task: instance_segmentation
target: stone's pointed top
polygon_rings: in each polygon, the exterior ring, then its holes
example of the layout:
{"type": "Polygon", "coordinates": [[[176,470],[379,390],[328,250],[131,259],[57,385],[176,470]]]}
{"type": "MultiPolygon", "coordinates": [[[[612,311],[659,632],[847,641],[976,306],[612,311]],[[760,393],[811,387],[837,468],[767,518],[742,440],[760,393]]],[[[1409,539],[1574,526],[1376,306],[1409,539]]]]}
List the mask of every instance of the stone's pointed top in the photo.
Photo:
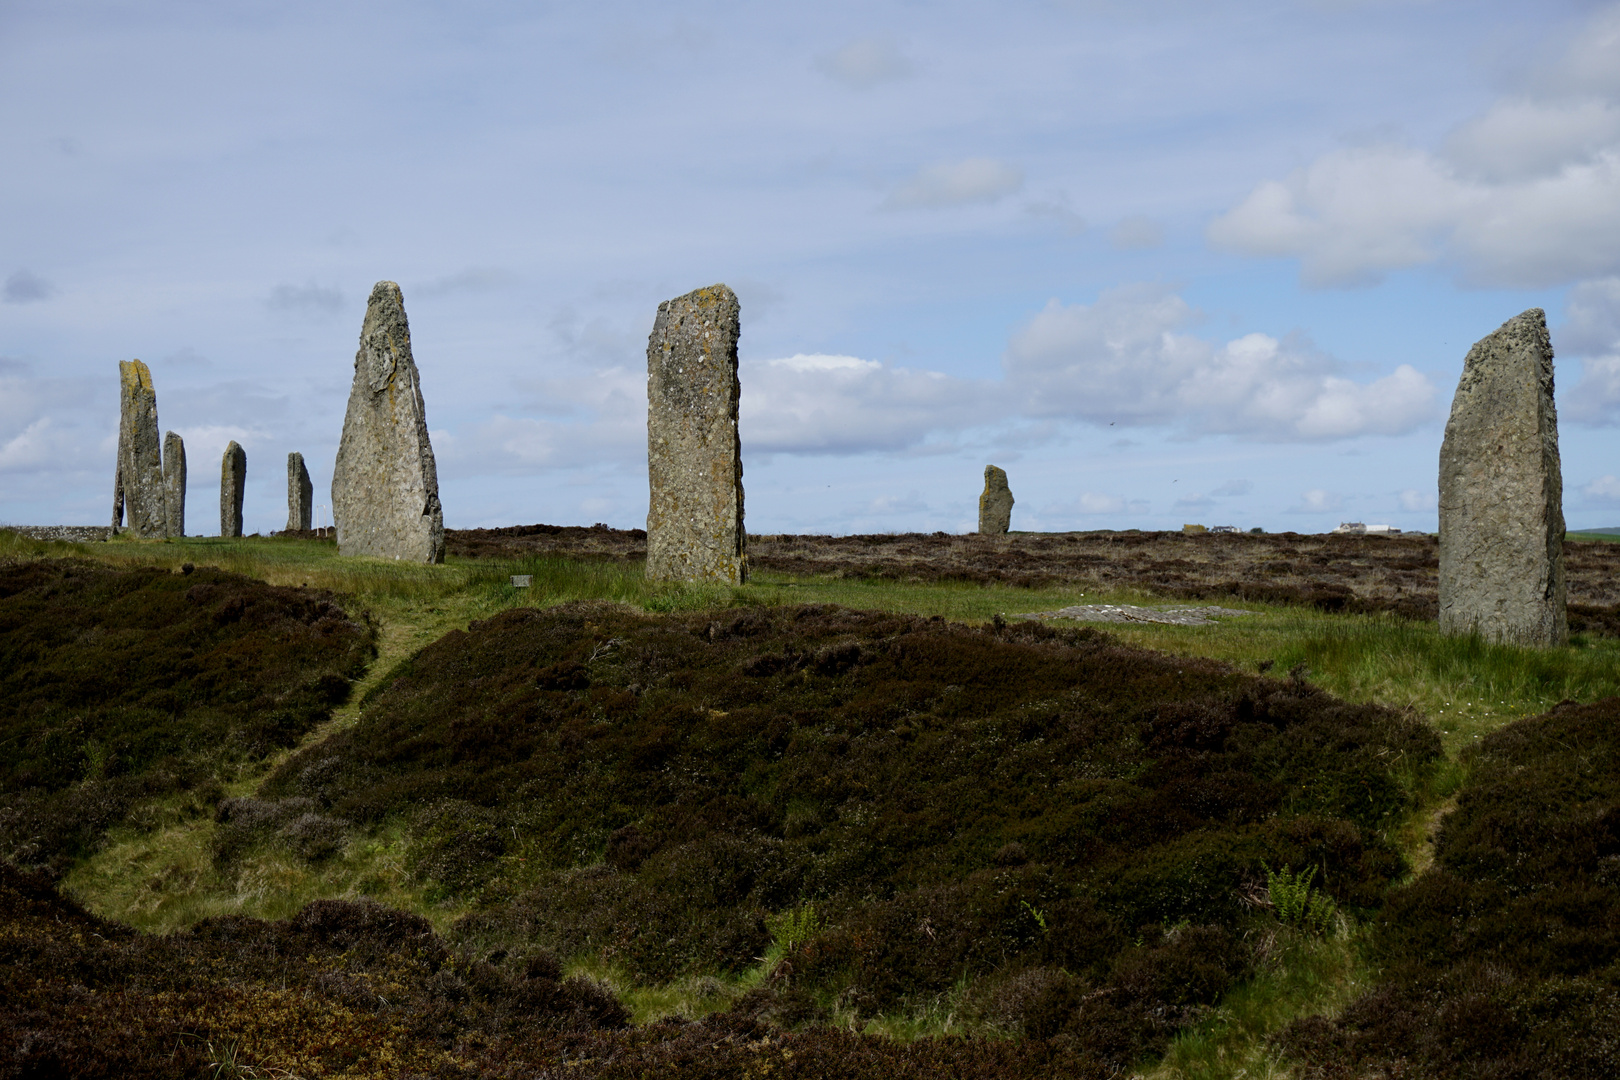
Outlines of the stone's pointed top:
{"type": "Polygon", "coordinates": [[[224,454],[233,456],[246,453],[243,449],[235,440],[230,440],[224,454]]]}
{"type": "Polygon", "coordinates": [[[390,280],[383,280],[375,284],[368,300],[368,305],[391,302],[403,306],[402,292],[399,285],[395,282],[390,280]]]}
{"type": "Polygon", "coordinates": [[[151,374],[148,366],[138,359],[120,362],[120,372],[122,384],[125,392],[136,389],[151,393],[155,392],[151,374]]]}

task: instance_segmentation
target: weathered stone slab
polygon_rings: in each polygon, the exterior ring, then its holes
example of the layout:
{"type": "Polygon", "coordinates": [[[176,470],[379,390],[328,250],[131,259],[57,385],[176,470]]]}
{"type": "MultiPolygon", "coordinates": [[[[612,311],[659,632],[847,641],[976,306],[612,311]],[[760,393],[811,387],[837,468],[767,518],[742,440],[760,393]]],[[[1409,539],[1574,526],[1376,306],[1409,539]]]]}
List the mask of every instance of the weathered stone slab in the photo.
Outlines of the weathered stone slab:
{"type": "Polygon", "coordinates": [[[740,391],[737,345],[740,329],[740,307],[735,293],[721,283],[660,304],[648,345],[648,457],[650,490],[646,572],[648,579],[740,583],[747,579],[747,562],[738,414],[740,391]]]}
{"type": "Polygon", "coordinates": [[[163,449],[162,470],[164,478],[167,518],[167,532],[170,537],[183,537],[185,533],[185,507],[187,480],[187,469],[183,438],[171,430],[165,436],[163,449]]]}
{"type": "Polygon", "coordinates": [[[996,466],[987,464],[984,474],[985,486],[979,500],[979,522],[978,533],[983,534],[1006,534],[1010,527],[1010,514],[1015,501],[1009,488],[1006,471],[996,466]]]}
{"type": "Polygon", "coordinates": [[[302,454],[297,451],[288,454],[288,520],[285,528],[289,530],[308,531],[312,527],[313,487],[302,454]]]}
{"type": "Polygon", "coordinates": [[[220,497],[220,536],[225,537],[241,537],[243,533],[243,502],[247,464],[245,450],[233,440],[228,445],[222,457],[220,497]]]}
{"type": "Polygon", "coordinates": [[[1567,642],[1566,589],[1563,556],[1562,486],[1554,395],[1553,355],[1543,310],[1531,308],[1476,344],[1468,353],[1447,424],[1439,462],[1439,620],[1442,631],[1455,634],[1478,632],[1490,641],[1540,646],[1567,642]]]}
{"type": "Polygon", "coordinates": [[[137,359],[120,363],[121,402],[112,527],[116,530],[127,520],[127,533],[138,538],[162,538],[168,535],[168,516],[158,428],[155,391],[148,366],[137,359]]]}
{"type": "Polygon", "coordinates": [[[444,561],[443,517],[418,370],[415,364],[401,291],[396,283],[384,280],[375,286],[369,300],[354,364],[354,377],[333,478],[332,509],[341,555],[365,555],[426,563],[444,561]]]}

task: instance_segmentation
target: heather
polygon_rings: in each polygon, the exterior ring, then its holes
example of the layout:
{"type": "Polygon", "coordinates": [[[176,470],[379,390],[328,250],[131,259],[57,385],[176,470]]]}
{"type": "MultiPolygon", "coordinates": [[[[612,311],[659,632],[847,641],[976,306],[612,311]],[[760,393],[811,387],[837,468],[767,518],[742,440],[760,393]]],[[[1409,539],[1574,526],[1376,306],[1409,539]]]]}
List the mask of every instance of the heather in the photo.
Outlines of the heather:
{"type": "Polygon", "coordinates": [[[89,852],[103,832],[122,821],[137,803],[190,793],[194,811],[211,814],[231,769],[287,747],[328,717],[372,655],[373,629],[350,618],[331,596],[283,588],[207,568],[170,572],[148,568],[117,570],[82,560],[0,563],[0,801],[0,854],[15,863],[62,869],[89,852]]]}
{"type": "Polygon", "coordinates": [[[1405,779],[1438,758],[1438,738],[1413,716],[1337,701],[1298,678],[1268,678],[1122,646],[1102,633],[1018,623],[979,629],[928,619],[813,605],[658,616],[604,603],[512,610],[444,638],[387,675],[352,727],[291,756],[264,785],[254,806],[227,810],[220,857],[253,840],[233,836],[237,814],[262,815],[287,800],[360,830],[402,815],[410,822],[412,872],[443,894],[477,900],[449,935],[483,951],[534,945],[563,956],[588,955],[646,981],[741,974],[773,945],[772,919],[809,908],[808,929],[780,958],[765,996],[790,1024],[918,1008],[968,979],[980,984],[966,1006],[1034,1037],[1070,1036],[1099,1066],[1123,1067],[1202,1015],[1252,966],[1245,931],[1265,890],[1265,865],[1321,868],[1323,892],[1348,911],[1370,911],[1403,865],[1386,836],[1412,803],[1405,779]]]}
{"type": "Polygon", "coordinates": [[[1326,1076],[1386,1075],[1599,1078],[1620,1075],[1620,698],[1588,704],[1567,703],[1542,716],[1518,721],[1485,738],[1471,756],[1471,777],[1438,831],[1434,866],[1411,884],[1394,891],[1374,924],[1374,948],[1384,981],[1336,1019],[1303,1019],[1282,1035],[1280,1043],[1326,1076]]]}

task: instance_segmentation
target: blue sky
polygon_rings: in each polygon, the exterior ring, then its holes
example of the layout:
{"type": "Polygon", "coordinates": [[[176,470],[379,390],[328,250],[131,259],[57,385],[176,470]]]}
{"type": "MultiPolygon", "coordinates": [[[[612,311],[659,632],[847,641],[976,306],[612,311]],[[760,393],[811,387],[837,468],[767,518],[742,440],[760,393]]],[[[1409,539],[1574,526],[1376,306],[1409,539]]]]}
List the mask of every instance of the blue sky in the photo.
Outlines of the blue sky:
{"type": "Polygon", "coordinates": [[[110,515],[119,359],[151,364],[162,426],[185,435],[190,468],[188,532],[217,532],[217,460],[231,438],[248,450],[247,529],[277,529],[285,520],[285,454],[298,449],[327,495],[366,296],[378,279],[402,284],[450,526],[645,521],[645,340],[659,301],[722,280],[741,296],[744,476],[750,532],[971,530],[985,463],[1009,470],[1016,529],[1174,528],[1187,521],[1319,532],[1347,519],[1433,529],[1438,442],[1467,347],[1527,307],[1546,308],[1557,354],[1566,515],[1573,528],[1620,523],[1620,4],[1379,0],[737,4],[8,3],[0,6],[0,522],[103,523],[110,515]]]}

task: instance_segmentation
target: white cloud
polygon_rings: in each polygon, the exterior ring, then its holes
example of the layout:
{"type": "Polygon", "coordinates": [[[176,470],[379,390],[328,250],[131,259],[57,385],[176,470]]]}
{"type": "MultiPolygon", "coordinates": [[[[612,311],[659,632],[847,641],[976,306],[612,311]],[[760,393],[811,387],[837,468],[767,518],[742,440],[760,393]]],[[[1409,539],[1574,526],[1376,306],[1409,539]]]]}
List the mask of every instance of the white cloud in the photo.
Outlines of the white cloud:
{"type": "Polygon", "coordinates": [[[1021,170],[1004,162],[989,158],[977,157],[950,163],[935,164],[922,169],[892,192],[883,205],[891,209],[936,208],[975,203],[993,202],[1017,190],[1022,184],[1023,178],[1021,170]]]}
{"type": "Polygon", "coordinates": [[[743,388],[740,421],[744,452],[848,454],[874,450],[902,450],[919,444],[932,432],[999,422],[1007,416],[1005,395],[997,384],[956,378],[941,373],[886,366],[880,362],[842,355],[799,354],[785,358],[743,364],[740,375],[743,388]]]}
{"type": "Polygon", "coordinates": [[[864,37],[852,41],[836,51],[817,58],[816,65],[823,73],[851,87],[864,90],[889,81],[904,78],[912,73],[912,66],[900,52],[895,42],[888,37],[864,37]]]}
{"type": "Polygon", "coordinates": [[[1106,291],[1094,305],[1064,305],[1055,299],[1012,337],[1004,358],[1009,386],[1020,395],[1027,415],[1072,417],[1097,423],[1182,424],[1195,432],[1235,434],[1269,440],[1328,440],[1368,434],[1402,434],[1432,418],[1436,389],[1408,364],[1371,383],[1357,383],[1340,374],[1341,365],[1298,340],[1250,334],[1220,346],[1183,331],[1196,315],[1183,299],[1159,285],[1134,285],[1106,291]]]}
{"type": "Polygon", "coordinates": [[[1251,480],[1245,479],[1232,479],[1211,490],[1210,494],[1219,497],[1226,497],[1246,495],[1253,491],[1254,486],[1251,480]]]}
{"type": "Polygon", "coordinates": [[[1311,489],[1301,493],[1301,499],[1299,504],[1289,509],[1288,513],[1331,513],[1341,508],[1343,500],[1341,495],[1321,489],[1311,489]]]}
{"type": "Polygon", "coordinates": [[[1216,500],[1207,495],[1200,493],[1191,493],[1175,500],[1173,505],[1175,509],[1204,509],[1217,505],[1216,500]]]}
{"type": "Polygon", "coordinates": [[[1206,234],[1214,245],[1250,255],[1298,257],[1305,282],[1321,286],[1367,284],[1394,270],[1443,260],[1474,283],[1513,287],[1545,287],[1620,271],[1620,78],[1603,73],[1620,70],[1620,8],[1600,13],[1561,58],[1543,66],[1527,92],[1504,98],[1456,129],[1438,152],[1391,143],[1330,151],[1283,179],[1262,181],[1240,204],[1211,223],[1206,234]]]}
{"type": "Polygon", "coordinates": [[[1606,475],[1591,482],[1580,489],[1583,495],[1592,501],[1613,502],[1620,502],[1620,477],[1613,475],[1606,475]]]}

